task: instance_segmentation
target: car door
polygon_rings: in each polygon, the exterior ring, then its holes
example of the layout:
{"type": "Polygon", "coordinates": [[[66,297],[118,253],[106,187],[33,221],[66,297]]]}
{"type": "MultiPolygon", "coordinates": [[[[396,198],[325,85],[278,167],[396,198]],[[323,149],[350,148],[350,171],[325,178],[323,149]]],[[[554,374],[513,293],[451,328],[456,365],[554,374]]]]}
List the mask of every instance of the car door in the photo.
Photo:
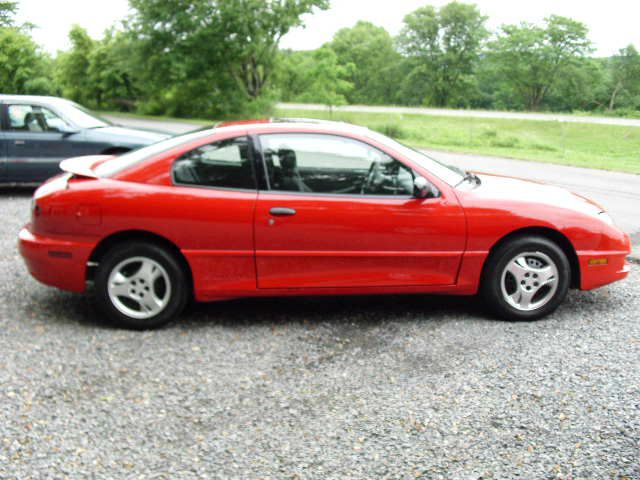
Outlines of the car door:
{"type": "MultiPolygon", "coordinates": [[[[172,179],[174,186],[171,196],[156,205],[164,211],[172,213],[167,217],[172,218],[167,236],[176,239],[192,268],[197,299],[205,300],[223,297],[231,292],[255,290],[256,286],[253,228],[253,223],[257,191],[253,167],[254,161],[248,138],[244,135],[220,140],[200,146],[181,155],[172,165],[172,179]]],[[[167,226],[159,226],[161,232],[167,226]]]]}
{"type": "Polygon", "coordinates": [[[68,135],[61,131],[65,122],[50,109],[39,105],[14,103],[6,105],[7,130],[5,131],[6,153],[6,173],[8,181],[15,182],[40,182],[60,172],[59,165],[60,161],[73,155],[72,142],[68,135]]]}
{"type": "Polygon", "coordinates": [[[355,139],[336,135],[300,133],[259,135],[259,141],[267,175],[268,189],[259,191],[255,219],[256,264],[259,288],[374,287],[439,285],[454,285],[465,242],[465,225],[463,213],[454,196],[441,195],[436,198],[418,199],[413,197],[413,182],[416,172],[403,163],[369,144],[355,139]]]}

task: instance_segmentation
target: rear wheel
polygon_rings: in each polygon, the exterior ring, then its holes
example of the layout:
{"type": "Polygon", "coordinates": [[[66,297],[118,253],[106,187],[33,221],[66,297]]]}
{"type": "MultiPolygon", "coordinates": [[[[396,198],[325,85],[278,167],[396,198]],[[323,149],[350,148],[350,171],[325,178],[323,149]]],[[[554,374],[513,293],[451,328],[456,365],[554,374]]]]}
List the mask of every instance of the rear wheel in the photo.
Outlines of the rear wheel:
{"type": "Polygon", "coordinates": [[[117,245],[107,252],[100,262],[95,275],[95,298],[98,309],[112,322],[125,328],[141,329],[149,329],[161,326],[172,320],[183,310],[188,298],[188,289],[187,276],[174,255],[162,247],[149,243],[136,242],[117,245]]]}
{"type": "Polygon", "coordinates": [[[514,237],[514,239],[500,246],[489,258],[483,277],[482,292],[487,305],[502,318],[513,320],[535,320],[551,313],[562,303],[569,289],[571,274],[569,262],[564,252],[553,242],[543,237],[531,236],[514,237]]]}

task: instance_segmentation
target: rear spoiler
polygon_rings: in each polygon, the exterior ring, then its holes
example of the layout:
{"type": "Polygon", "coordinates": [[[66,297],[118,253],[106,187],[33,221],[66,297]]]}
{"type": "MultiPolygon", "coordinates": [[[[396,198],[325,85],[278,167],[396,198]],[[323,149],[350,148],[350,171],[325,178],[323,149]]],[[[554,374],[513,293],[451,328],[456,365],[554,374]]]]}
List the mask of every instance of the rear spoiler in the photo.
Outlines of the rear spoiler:
{"type": "Polygon", "coordinates": [[[93,168],[104,161],[113,157],[112,155],[94,155],[90,156],[84,156],[67,159],[60,163],[60,169],[64,171],[72,174],[76,177],[93,178],[98,178],[93,168]]]}

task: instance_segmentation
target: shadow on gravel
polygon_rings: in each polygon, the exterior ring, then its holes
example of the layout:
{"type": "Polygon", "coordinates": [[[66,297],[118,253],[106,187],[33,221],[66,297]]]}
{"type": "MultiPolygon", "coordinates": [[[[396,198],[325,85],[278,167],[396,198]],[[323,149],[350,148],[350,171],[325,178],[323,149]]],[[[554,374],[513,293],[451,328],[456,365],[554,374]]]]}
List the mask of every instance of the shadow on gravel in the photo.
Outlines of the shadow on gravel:
{"type": "MultiPolygon", "coordinates": [[[[192,303],[185,311],[169,328],[178,327],[190,329],[209,328],[215,326],[240,329],[267,324],[277,326],[299,323],[327,324],[337,327],[355,323],[359,327],[372,327],[386,322],[437,321],[460,319],[494,321],[485,311],[478,299],[474,297],[411,295],[372,296],[249,298],[209,303],[192,303]]],[[[98,313],[93,307],[90,295],[74,294],[50,290],[37,298],[32,298],[30,315],[46,318],[47,323],[72,324],[90,328],[100,327],[108,329],[114,328],[100,318],[98,313]]]]}
{"type": "Polygon", "coordinates": [[[37,188],[37,186],[22,186],[0,185],[0,197],[31,197],[37,188]]]}
{"type": "Polygon", "coordinates": [[[461,318],[490,319],[483,309],[479,300],[473,297],[414,295],[379,295],[371,296],[287,297],[242,299],[212,303],[194,303],[186,311],[179,322],[194,328],[205,328],[212,325],[223,326],[229,328],[242,328],[265,324],[282,325],[294,323],[321,323],[338,325],[348,323],[355,323],[359,326],[373,326],[390,321],[439,320],[461,318]]]}

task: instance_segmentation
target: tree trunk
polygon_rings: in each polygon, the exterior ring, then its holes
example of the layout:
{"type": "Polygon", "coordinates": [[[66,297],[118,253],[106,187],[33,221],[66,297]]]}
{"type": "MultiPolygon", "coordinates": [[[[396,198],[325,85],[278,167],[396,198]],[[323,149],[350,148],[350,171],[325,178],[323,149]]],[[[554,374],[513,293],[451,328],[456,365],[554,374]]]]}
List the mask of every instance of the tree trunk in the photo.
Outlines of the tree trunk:
{"type": "Polygon", "coordinates": [[[608,110],[611,111],[614,109],[615,105],[616,98],[622,88],[621,82],[618,82],[611,95],[608,110]]]}

